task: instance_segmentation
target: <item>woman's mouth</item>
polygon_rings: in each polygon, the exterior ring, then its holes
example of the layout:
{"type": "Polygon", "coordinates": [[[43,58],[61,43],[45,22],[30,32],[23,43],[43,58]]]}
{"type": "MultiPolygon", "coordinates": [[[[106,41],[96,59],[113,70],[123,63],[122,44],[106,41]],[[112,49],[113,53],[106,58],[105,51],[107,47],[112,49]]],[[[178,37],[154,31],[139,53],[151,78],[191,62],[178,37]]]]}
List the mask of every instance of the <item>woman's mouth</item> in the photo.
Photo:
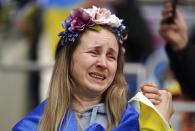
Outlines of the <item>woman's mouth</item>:
{"type": "Polygon", "coordinates": [[[105,78],[106,77],[102,74],[98,73],[89,73],[89,75],[93,78],[101,80],[104,80],[105,78]]]}

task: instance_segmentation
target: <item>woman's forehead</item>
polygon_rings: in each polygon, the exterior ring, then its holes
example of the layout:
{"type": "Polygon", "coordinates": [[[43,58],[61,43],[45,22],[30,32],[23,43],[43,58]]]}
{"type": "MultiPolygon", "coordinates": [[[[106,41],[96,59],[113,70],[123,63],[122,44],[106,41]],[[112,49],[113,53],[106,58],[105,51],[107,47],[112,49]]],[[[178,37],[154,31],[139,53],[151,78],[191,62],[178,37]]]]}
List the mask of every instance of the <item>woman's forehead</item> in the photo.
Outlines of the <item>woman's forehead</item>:
{"type": "Polygon", "coordinates": [[[100,31],[92,31],[90,30],[83,34],[80,40],[80,45],[85,46],[83,47],[90,48],[99,47],[106,46],[106,47],[114,49],[116,51],[118,51],[118,42],[116,37],[112,32],[105,29],[101,29],[100,31]]]}

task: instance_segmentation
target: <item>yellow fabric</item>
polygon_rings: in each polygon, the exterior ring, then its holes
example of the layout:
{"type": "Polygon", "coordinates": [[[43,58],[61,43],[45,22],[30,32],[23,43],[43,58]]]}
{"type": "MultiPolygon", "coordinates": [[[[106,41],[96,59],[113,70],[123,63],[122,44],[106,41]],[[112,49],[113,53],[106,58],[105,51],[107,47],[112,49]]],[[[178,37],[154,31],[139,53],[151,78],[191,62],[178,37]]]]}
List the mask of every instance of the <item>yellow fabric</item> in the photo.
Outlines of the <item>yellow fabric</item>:
{"type": "MultiPolygon", "coordinates": [[[[157,112],[151,107],[145,104],[140,101],[139,100],[140,106],[139,122],[140,127],[140,131],[169,131],[169,128],[165,122],[157,112]]],[[[170,131],[173,131],[172,127],[171,129],[170,127],[170,131]]]]}
{"type": "Polygon", "coordinates": [[[177,95],[182,94],[181,87],[178,81],[176,80],[174,80],[174,81],[167,86],[167,87],[171,93],[173,95],[177,95]]]}
{"type": "Polygon", "coordinates": [[[44,11],[43,16],[44,34],[45,32],[49,39],[49,41],[48,45],[51,52],[51,55],[54,59],[55,51],[56,47],[58,42],[60,38],[59,36],[58,38],[58,33],[62,31],[64,31],[64,30],[61,25],[62,22],[64,22],[65,18],[69,16],[70,12],[73,8],[81,7],[81,5],[76,5],[78,6],[74,6],[67,8],[56,8],[52,7],[44,11]]]}
{"type": "Polygon", "coordinates": [[[170,127],[170,131],[174,131],[171,125],[170,127]]]}

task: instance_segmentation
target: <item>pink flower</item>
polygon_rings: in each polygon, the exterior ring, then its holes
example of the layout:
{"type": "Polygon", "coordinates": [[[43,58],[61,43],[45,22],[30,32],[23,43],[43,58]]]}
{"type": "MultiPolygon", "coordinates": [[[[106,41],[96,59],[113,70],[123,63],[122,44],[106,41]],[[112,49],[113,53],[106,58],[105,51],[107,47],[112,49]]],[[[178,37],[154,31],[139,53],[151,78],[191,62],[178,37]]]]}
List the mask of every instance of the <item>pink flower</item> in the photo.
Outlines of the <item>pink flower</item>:
{"type": "Polygon", "coordinates": [[[83,9],[79,8],[75,9],[73,9],[70,14],[70,18],[72,19],[71,25],[69,29],[70,30],[74,32],[80,31],[84,30],[85,26],[86,26],[90,27],[95,25],[95,24],[92,20],[88,13],[86,13],[83,9]]]}
{"type": "Polygon", "coordinates": [[[94,6],[93,7],[89,9],[85,9],[86,12],[92,17],[92,21],[93,21],[97,24],[103,24],[101,25],[105,24],[108,25],[112,27],[118,27],[122,21],[123,20],[121,20],[113,14],[111,14],[111,12],[105,8],[98,8],[94,6]]]}
{"type": "Polygon", "coordinates": [[[108,19],[110,17],[111,13],[110,11],[104,8],[102,8],[97,11],[99,12],[96,12],[95,19],[95,20],[102,19],[108,19]]]}

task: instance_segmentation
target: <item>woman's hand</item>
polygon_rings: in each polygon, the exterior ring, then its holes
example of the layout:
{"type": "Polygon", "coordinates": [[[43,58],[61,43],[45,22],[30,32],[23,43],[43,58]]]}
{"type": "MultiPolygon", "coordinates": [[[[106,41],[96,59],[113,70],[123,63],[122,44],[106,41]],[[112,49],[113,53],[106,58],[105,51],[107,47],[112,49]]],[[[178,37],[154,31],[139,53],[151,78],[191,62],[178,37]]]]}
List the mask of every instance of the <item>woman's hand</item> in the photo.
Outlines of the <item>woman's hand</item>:
{"type": "Polygon", "coordinates": [[[149,83],[145,83],[145,84],[141,86],[141,90],[142,90],[144,96],[145,96],[155,105],[161,104],[159,103],[162,101],[161,96],[161,94],[159,90],[157,89],[155,84],[151,83],[147,82],[149,83]]]}
{"type": "Polygon", "coordinates": [[[159,90],[157,89],[155,84],[151,83],[145,83],[142,87],[141,85],[141,89],[143,93],[155,106],[158,110],[164,117],[169,123],[169,121],[174,111],[172,101],[172,96],[170,92],[166,89],[167,90],[159,90]]]}
{"type": "Polygon", "coordinates": [[[164,117],[169,123],[169,121],[174,111],[172,101],[172,97],[171,93],[167,90],[160,90],[161,97],[162,101],[159,103],[161,104],[155,105],[156,107],[159,111],[164,117]]]}

